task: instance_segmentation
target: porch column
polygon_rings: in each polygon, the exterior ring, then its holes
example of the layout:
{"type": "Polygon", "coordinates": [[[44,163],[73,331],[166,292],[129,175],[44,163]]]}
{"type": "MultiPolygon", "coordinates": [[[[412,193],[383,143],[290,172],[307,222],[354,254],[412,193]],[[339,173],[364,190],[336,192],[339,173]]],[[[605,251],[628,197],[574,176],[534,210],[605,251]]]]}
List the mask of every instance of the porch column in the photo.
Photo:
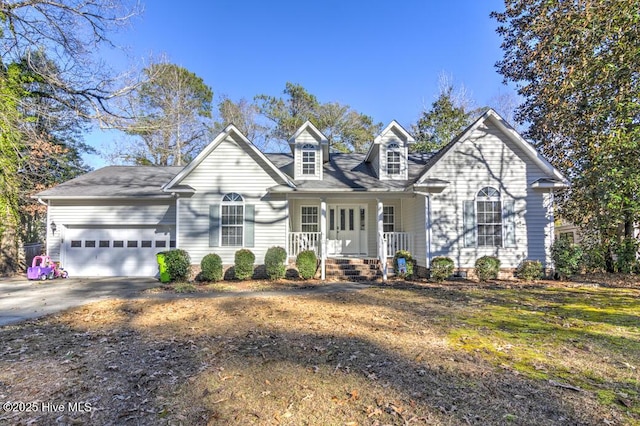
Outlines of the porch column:
{"type": "Polygon", "coordinates": [[[326,245],[327,229],[327,206],[326,199],[322,197],[320,207],[321,212],[320,229],[321,234],[320,239],[320,245],[321,267],[321,279],[325,281],[326,275],[326,251],[327,243],[326,245]]]}
{"type": "Polygon", "coordinates": [[[387,270],[386,247],[383,247],[384,243],[383,234],[383,204],[381,199],[377,199],[377,235],[378,257],[380,259],[383,275],[383,280],[386,281],[387,279],[387,270]]]}

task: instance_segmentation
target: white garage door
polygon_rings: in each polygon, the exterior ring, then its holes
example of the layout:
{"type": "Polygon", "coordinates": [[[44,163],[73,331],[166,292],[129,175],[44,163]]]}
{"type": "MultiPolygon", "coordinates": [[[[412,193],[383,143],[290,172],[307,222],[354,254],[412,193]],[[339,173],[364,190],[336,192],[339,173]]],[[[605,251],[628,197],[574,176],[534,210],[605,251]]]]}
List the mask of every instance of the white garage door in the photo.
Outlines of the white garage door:
{"type": "Polygon", "coordinates": [[[155,228],[91,228],[67,227],[64,238],[62,264],[72,277],[87,276],[157,276],[158,272],[156,253],[168,250],[170,246],[169,232],[165,230],[159,231],[155,228]]]}

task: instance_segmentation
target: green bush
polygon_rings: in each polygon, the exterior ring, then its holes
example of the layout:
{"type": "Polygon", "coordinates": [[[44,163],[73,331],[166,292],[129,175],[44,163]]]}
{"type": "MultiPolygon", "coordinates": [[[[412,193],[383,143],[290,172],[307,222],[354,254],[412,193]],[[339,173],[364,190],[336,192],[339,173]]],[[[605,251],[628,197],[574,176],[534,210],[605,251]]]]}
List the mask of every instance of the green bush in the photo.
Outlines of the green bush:
{"type": "Polygon", "coordinates": [[[179,249],[175,249],[163,253],[165,257],[165,261],[167,272],[169,275],[171,281],[186,281],[190,278],[191,270],[191,262],[189,254],[185,250],[179,249]]]}
{"type": "Polygon", "coordinates": [[[452,275],[454,270],[454,262],[450,257],[439,256],[432,259],[431,263],[430,274],[430,278],[437,282],[443,281],[452,275]]]}
{"type": "Polygon", "coordinates": [[[317,258],[315,252],[310,250],[306,250],[299,253],[296,259],[296,266],[298,270],[301,277],[306,280],[314,277],[316,272],[317,266],[317,258]]]}
{"type": "Polygon", "coordinates": [[[247,249],[241,249],[236,251],[234,261],[234,268],[235,278],[240,280],[244,280],[249,279],[253,276],[254,268],[255,256],[251,250],[247,249]]]}
{"type": "Polygon", "coordinates": [[[540,279],[543,275],[543,267],[541,262],[536,260],[525,260],[520,263],[516,269],[515,273],[516,277],[524,280],[529,281],[540,279]]]}
{"type": "Polygon", "coordinates": [[[564,279],[572,276],[579,272],[581,267],[583,256],[583,250],[579,245],[572,243],[567,239],[563,238],[557,238],[554,242],[551,248],[551,254],[554,264],[555,271],[559,278],[564,279]]]}
{"type": "Polygon", "coordinates": [[[211,253],[203,257],[201,264],[201,276],[204,281],[212,281],[214,282],[222,280],[223,276],[223,266],[222,261],[219,255],[211,253]]]}
{"type": "Polygon", "coordinates": [[[284,278],[286,270],[285,262],[287,258],[287,254],[285,248],[275,246],[268,249],[265,255],[264,261],[266,272],[270,279],[275,280],[284,278]]]}
{"type": "Polygon", "coordinates": [[[413,273],[414,263],[413,258],[410,252],[404,250],[400,250],[395,253],[393,260],[393,267],[396,274],[398,276],[401,278],[412,277],[413,273]],[[398,260],[400,258],[404,258],[406,261],[406,274],[399,274],[398,260]]]}
{"type": "Polygon", "coordinates": [[[475,272],[478,277],[481,281],[487,281],[491,279],[497,279],[500,268],[500,261],[497,257],[493,256],[482,256],[476,260],[475,265],[475,272]]]}
{"type": "Polygon", "coordinates": [[[638,241],[634,238],[625,238],[616,246],[615,251],[617,258],[615,262],[615,268],[617,272],[628,274],[633,272],[636,270],[638,249],[638,241]]]}

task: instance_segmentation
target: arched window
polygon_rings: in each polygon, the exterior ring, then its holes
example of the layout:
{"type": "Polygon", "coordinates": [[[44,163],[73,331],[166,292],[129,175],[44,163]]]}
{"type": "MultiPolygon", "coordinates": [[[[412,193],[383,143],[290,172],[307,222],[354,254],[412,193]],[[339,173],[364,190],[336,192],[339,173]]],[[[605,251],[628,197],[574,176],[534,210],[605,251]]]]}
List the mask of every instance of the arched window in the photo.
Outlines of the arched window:
{"type": "Polygon", "coordinates": [[[310,144],[305,144],[301,147],[302,159],[302,163],[301,161],[303,175],[315,175],[316,167],[316,150],[314,146],[310,144]]]}
{"type": "Polygon", "coordinates": [[[221,213],[220,217],[221,223],[221,246],[243,246],[244,222],[244,199],[240,194],[234,193],[228,193],[223,196],[221,206],[221,213]]]}
{"type": "Polygon", "coordinates": [[[503,230],[502,205],[499,191],[492,187],[483,187],[477,194],[476,200],[477,224],[477,242],[478,246],[502,247],[503,230]]]}
{"type": "Polygon", "coordinates": [[[399,175],[401,172],[401,154],[399,144],[394,142],[387,145],[387,154],[386,156],[387,162],[386,166],[388,175],[399,175]]]}

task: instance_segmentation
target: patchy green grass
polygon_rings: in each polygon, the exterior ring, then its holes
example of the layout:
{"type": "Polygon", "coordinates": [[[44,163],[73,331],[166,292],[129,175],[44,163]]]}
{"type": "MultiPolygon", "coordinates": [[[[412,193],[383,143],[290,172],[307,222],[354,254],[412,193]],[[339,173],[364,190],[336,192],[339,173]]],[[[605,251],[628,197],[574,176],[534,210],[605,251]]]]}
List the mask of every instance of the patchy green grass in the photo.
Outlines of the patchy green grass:
{"type": "Polygon", "coordinates": [[[549,287],[551,288],[503,289],[488,291],[484,289],[471,289],[464,292],[469,298],[468,308],[455,314],[448,335],[449,341],[453,347],[477,354],[497,366],[509,368],[534,380],[546,380],[567,385],[595,393],[601,403],[626,412],[637,421],[640,409],[638,370],[640,366],[640,306],[639,291],[631,289],[588,287],[549,287]]]}

